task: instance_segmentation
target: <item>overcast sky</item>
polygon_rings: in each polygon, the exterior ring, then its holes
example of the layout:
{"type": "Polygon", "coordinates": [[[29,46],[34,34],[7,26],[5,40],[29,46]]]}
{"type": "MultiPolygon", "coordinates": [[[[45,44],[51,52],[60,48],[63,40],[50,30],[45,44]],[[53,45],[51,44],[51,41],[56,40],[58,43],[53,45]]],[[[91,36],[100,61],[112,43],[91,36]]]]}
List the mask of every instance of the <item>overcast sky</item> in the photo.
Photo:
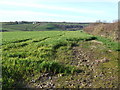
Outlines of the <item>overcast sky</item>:
{"type": "Polygon", "coordinates": [[[63,21],[70,22],[93,22],[97,20],[105,21],[110,22],[114,21],[112,20],[117,20],[118,16],[118,1],[120,0],[0,0],[0,21],[54,21],[59,22],[63,21]]]}

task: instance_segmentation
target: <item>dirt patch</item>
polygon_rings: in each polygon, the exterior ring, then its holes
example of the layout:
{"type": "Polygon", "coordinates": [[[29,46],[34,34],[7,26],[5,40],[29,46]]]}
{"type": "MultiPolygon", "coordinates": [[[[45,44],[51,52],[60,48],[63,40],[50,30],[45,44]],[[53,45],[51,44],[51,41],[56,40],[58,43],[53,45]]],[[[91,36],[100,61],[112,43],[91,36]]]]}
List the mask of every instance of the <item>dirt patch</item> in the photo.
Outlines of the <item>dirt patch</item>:
{"type": "Polygon", "coordinates": [[[101,42],[96,40],[92,40],[91,42],[99,44],[104,44],[101,42]]]}
{"type": "MultiPolygon", "coordinates": [[[[106,52],[107,50],[105,52],[105,48],[104,46],[100,44],[95,44],[101,42],[94,41],[92,41],[96,43],[91,43],[91,41],[83,42],[79,43],[79,46],[74,46],[72,49],[72,60],[69,60],[69,64],[72,66],[74,66],[79,69],[83,71],[79,73],[77,72],[73,74],[67,75],[65,75],[61,73],[53,75],[54,74],[47,73],[43,73],[35,79],[36,78],[31,79],[29,86],[31,87],[32,86],[35,88],[102,88],[117,88],[118,83],[117,82],[117,78],[116,69],[111,67],[110,65],[114,63],[112,62],[110,57],[114,58],[113,57],[113,51],[111,52],[106,52]],[[93,46],[97,48],[92,48],[93,46]],[[105,65],[106,67],[104,67],[104,63],[105,65]]],[[[114,68],[114,65],[113,66],[114,68]]]]}
{"type": "Polygon", "coordinates": [[[86,47],[84,42],[84,44],[80,44],[80,46],[78,47],[73,47],[73,62],[72,60],[71,65],[75,65],[80,68],[85,72],[79,76],[82,77],[84,77],[80,80],[82,84],[84,84],[83,86],[84,88],[89,87],[95,88],[106,87],[106,88],[109,87],[117,87],[118,84],[116,83],[118,79],[116,78],[117,76],[117,74],[111,74],[117,72],[116,71],[117,69],[115,71],[115,72],[114,72],[112,67],[110,66],[109,65],[112,64],[111,61],[111,56],[113,57],[111,53],[111,55],[107,53],[106,54],[106,50],[105,52],[103,47],[99,48],[99,45],[101,46],[102,43],[95,40],[90,41],[98,44],[97,46],[95,43],[95,47],[96,48],[91,48],[91,46],[94,46],[94,44],[92,43],[87,45],[89,46],[86,47]],[[107,63],[108,64],[109,67],[106,67],[107,63]],[[113,81],[108,82],[110,81],[108,80],[113,80],[113,81]],[[106,64],[105,66],[103,65],[106,64]],[[88,77],[90,78],[85,78],[88,77]],[[114,77],[114,80],[113,79],[114,77]],[[88,81],[90,82],[87,82],[88,81]],[[107,84],[108,83],[110,84],[107,84]]]}

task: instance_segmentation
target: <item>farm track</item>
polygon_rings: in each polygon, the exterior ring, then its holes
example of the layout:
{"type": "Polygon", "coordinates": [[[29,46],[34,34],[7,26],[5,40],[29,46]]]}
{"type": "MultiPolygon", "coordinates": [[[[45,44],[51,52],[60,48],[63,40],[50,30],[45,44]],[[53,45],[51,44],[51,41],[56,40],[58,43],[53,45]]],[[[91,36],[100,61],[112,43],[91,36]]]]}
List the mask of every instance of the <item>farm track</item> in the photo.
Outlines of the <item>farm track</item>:
{"type": "MultiPolygon", "coordinates": [[[[94,60],[98,59],[97,56],[98,58],[101,53],[100,52],[96,52],[95,46],[97,49],[97,46],[92,45],[92,48],[84,48],[84,46],[83,47],[81,43],[81,46],[73,47],[72,51],[73,51],[72,61],[70,61],[70,65],[76,66],[77,67],[81,69],[82,69],[82,71],[74,75],[70,78],[70,81],[66,81],[66,78],[64,81],[66,82],[61,83],[65,85],[65,86],[62,87],[70,87],[68,88],[72,87],[77,88],[75,87],[84,88],[96,88],[100,87],[111,88],[115,87],[115,88],[119,87],[117,85],[118,80],[116,76],[112,73],[115,73],[112,71],[115,69],[111,68],[106,68],[105,71],[100,71],[102,70],[101,67],[102,63],[103,64],[108,62],[104,62],[98,63],[94,60]],[[108,72],[106,71],[111,70],[108,72]],[[109,74],[109,76],[106,75],[109,74]],[[109,73],[110,71],[111,73],[109,73]],[[99,79],[100,81],[98,81],[99,79]],[[97,54],[94,54],[95,53],[97,54]],[[101,80],[100,79],[101,77],[101,80]]],[[[58,82],[56,81],[58,81],[60,77],[61,77],[65,78],[64,77],[68,78],[67,77],[61,74],[61,76],[57,75],[49,74],[50,73],[47,73],[43,74],[36,80],[34,84],[36,88],[54,88],[58,87],[60,83],[58,82]]],[[[100,44],[102,43],[98,43],[96,42],[94,43],[100,44]]],[[[102,60],[100,57],[99,59],[102,60]]],[[[84,43],[82,44],[84,45],[84,43]]]]}
{"type": "MultiPolygon", "coordinates": [[[[103,59],[98,56],[101,56],[102,54],[101,52],[97,52],[96,47],[97,49],[97,45],[95,46],[93,47],[94,44],[91,46],[94,48],[82,48],[85,47],[81,45],[80,47],[74,47],[73,50],[73,62],[70,64],[75,65],[78,67],[82,68],[82,69],[84,72],[84,74],[80,76],[84,77],[82,76],[86,77],[84,81],[84,78],[83,81],[81,80],[82,82],[80,83],[84,83],[85,86],[82,87],[89,88],[93,87],[91,88],[103,87],[107,88],[116,87],[117,89],[118,85],[117,87],[118,84],[115,82],[118,82],[118,77],[113,74],[114,72],[112,67],[111,69],[111,65],[109,68],[105,68],[105,71],[102,71],[101,67],[102,68],[104,63],[109,63],[109,61],[102,61],[103,59]],[[101,60],[101,62],[99,63],[95,61],[97,60],[101,60]],[[100,81],[96,81],[99,80],[99,79],[101,78],[101,80],[100,81]],[[111,73],[107,72],[110,70],[111,73]],[[106,75],[109,73],[109,76],[106,75]]],[[[95,42],[95,43],[100,44],[102,43],[99,43],[95,42]]],[[[107,57],[107,52],[106,55],[103,55],[107,57]]]]}

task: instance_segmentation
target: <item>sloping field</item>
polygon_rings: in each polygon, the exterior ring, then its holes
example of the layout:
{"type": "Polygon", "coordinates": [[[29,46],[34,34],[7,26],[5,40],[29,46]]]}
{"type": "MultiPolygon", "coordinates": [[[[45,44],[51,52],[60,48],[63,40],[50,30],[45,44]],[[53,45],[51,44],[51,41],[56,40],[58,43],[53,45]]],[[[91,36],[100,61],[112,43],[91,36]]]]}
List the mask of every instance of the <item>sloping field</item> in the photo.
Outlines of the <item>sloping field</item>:
{"type": "Polygon", "coordinates": [[[84,24],[80,23],[81,24],[77,23],[76,24],[74,23],[64,23],[60,22],[62,23],[58,22],[60,23],[54,22],[52,23],[48,22],[41,22],[33,24],[32,23],[32,22],[23,23],[17,24],[14,22],[15,23],[10,22],[12,23],[8,22],[9,23],[5,22],[2,22],[4,23],[0,22],[1,25],[2,23],[2,29],[1,27],[2,32],[18,31],[55,31],[68,30],[68,31],[71,30],[71,31],[74,30],[79,30],[84,29],[82,28],[86,26],[90,24],[86,24],[82,23],[84,24]]]}
{"type": "Polygon", "coordinates": [[[57,30],[61,30],[53,24],[49,23],[44,23],[30,24],[32,23],[28,24],[23,24],[25,23],[21,24],[8,24],[2,23],[2,31],[47,31],[45,30],[49,31],[53,30],[51,31],[57,30]]]}
{"type": "Polygon", "coordinates": [[[2,37],[3,35],[2,41],[3,41],[1,46],[2,48],[2,74],[3,88],[15,88],[13,87],[26,88],[98,88],[102,87],[105,88],[118,87],[118,47],[118,43],[116,42],[111,41],[107,39],[87,34],[85,32],[79,31],[35,31],[23,32],[19,31],[21,32],[2,32],[2,37]]]}

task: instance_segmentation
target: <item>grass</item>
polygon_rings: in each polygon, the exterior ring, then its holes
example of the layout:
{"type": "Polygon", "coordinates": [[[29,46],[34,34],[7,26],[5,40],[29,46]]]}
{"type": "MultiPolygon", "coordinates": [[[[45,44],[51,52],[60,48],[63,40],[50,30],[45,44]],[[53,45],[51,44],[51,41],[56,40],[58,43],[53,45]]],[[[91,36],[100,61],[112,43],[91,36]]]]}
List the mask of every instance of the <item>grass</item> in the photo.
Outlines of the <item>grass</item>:
{"type": "Polygon", "coordinates": [[[47,23],[33,24],[16,24],[8,25],[3,23],[2,28],[2,30],[13,31],[47,31],[45,30],[49,31],[53,30],[51,31],[57,30],[61,30],[54,25],[55,24],[47,23]]]}
{"type": "Polygon", "coordinates": [[[103,44],[104,44],[109,48],[114,50],[119,51],[120,49],[119,47],[120,43],[110,40],[112,39],[103,38],[105,37],[96,36],[96,39],[99,41],[103,42],[103,44]]]}
{"type": "Polygon", "coordinates": [[[66,66],[54,61],[49,61],[37,60],[23,59],[19,59],[19,61],[17,57],[16,59],[10,59],[5,62],[4,62],[2,75],[3,75],[3,87],[13,87],[14,84],[18,84],[17,83],[19,80],[24,78],[25,79],[32,74],[36,74],[40,72],[43,73],[49,73],[56,74],[61,73],[70,74],[75,72],[75,68],[70,66],[66,66]]]}
{"type": "MultiPolygon", "coordinates": [[[[2,52],[3,58],[3,62],[2,60],[3,68],[3,87],[13,87],[15,83],[16,84],[19,79],[26,79],[32,73],[36,73],[40,72],[42,73],[46,73],[46,72],[55,74],[59,73],[63,73],[68,74],[75,72],[77,69],[74,67],[67,65],[61,63],[61,61],[57,60],[59,56],[58,56],[57,52],[60,51],[64,51],[59,49],[61,47],[71,47],[72,42],[77,42],[80,40],[86,39],[92,37],[91,35],[87,35],[87,33],[85,37],[85,34],[79,31],[80,32],[71,32],[49,31],[41,32],[35,31],[37,32],[34,31],[30,32],[3,32],[3,43],[2,47],[3,53],[2,52]],[[71,36],[72,34],[72,38],[71,36]]],[[[62,57],[66,57],[65,55],[62,57]]],[[[65,48],[64,50],[66,50],[65,48]]]]}
{"type": "MultiPolygon", "coordinates": [[[[85,32],[79,31],[28,31],[24,32],[18,31],[20,32],[2,32],[3,37],[2,40],[3,42],[1,46],[2,48],[2,67],[3,73],[2,71],[3,77],[3,87],[20,87],[20,85],[18,83],[19,80],[22,80],[22,82],[26,82],[27,84],[31,79],[31,74],[38,75],[42,73],[51,73],[54,75],[64,73],[66,76],[67,78],[67,75],[71,75],[77,72],[79,72],[81,71],[81,67],[79,67],[79,68],[74,65],[70,65],[70,63],[72,59],[72,49],[73,47],[83,45],[80,43],[87,42],[93,40],[97,40],[103,42],[104,45],[108,48],[115,50],[117,50],[117,47],[116,47],[118,43],[110,41],[110,40],[103,38],[87,34],[85,32]]],[[[89,48],[86,43],[84,46],[85,47],[89,48]]]]}
{"type": "Polygon", "coordinates": [[[83,24],[75,23],[77,24],[71,23],[62,23],[52,22],[54,23],[47,22],[49,23],[44,22],[33,24],[31,23],[33,22],[25,23],[18,24],[12,23],[11,24],[8,22],[9,23],[5,22],[1,22],[0,24],[2,24],[2,26],[1,30],[5,31],[3,32],[17,31],[60,31],[65,30],[60,28],[61,27],[56,26],[56,24],[59,25],[75,25],[88,26],[88,24],[83,24]]]}

